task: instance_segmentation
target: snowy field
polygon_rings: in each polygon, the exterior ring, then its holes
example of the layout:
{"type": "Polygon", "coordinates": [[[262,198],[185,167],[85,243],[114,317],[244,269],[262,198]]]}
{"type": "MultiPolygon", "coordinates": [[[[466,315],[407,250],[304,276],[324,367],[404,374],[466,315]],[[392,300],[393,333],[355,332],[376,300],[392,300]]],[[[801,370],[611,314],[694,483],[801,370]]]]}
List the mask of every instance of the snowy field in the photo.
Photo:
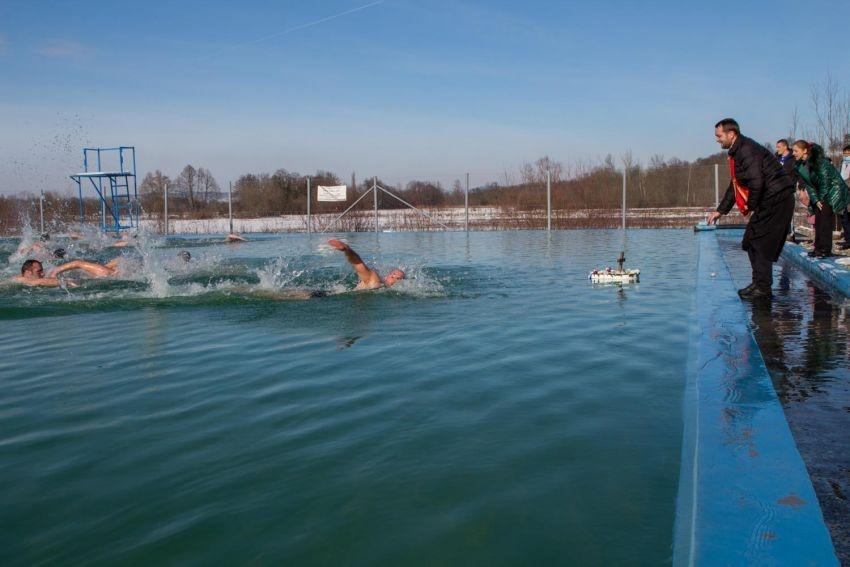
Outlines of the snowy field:
{"type": "MultiPolygon", "coordinates": [[[[379,231],[463,230],[465,223],[465,212],[462,207],[454,208],[426,209],[422,213],[408,209],[378,210],[379,231]]],[[[494,230],[546,228],[546,210],[520,210],[491,207],[469,208],[469,226],[475,230],[494,230]]],[[[705,218],[708,209],[699,207],[656,209],[630,209],[627,214],[627,225],[643,227],[661,227],[690,226],[705,218]]],[[[553,227],[570,228],[617,226],[621,217],[620,210],[602,209],[582,209],[578,210],[553,210],[552,215],[553,227]]],[[[267,232],[304,232],[307,228],[307,214],[242,219],[233,218],[233,230],[242,233],[267,232]]],[[[327,231],[332,232],[374,230],[374,213],[370,211],[349,212],[339,220],[336,214],[311,215],[311,229],[316,232],[327,231]]],[[[169,221],[169,234],[227,233],[229,229],[228,217],[205,219],[184,219],[171,217],[169,221]]],[[[141,220],[142,228],[156,232],[164,232],[163,220],[154,216],[141,220]]]]}

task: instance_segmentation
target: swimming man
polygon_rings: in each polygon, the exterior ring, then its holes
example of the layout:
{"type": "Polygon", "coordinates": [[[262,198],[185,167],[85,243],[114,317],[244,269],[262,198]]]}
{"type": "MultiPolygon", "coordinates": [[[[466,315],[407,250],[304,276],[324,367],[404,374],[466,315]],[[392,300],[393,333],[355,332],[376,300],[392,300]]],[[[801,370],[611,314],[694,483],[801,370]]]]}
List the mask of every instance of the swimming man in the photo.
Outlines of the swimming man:
{"type": "Polygon", "coordinates": [[[385,278],[381,278],[377,272],[366,265],[357,253],[346,244],[336,239],[331,239],[327,243],[334,248],[341,251],[345,254],[347,260],[352,265],[360,280],[356,288],[357,290],[372,289],[376,289],[382,287],[389,287],[401,280],[405,279],[405,273],[401,270],[397,268],[390,271],[385,278]]]}
{"type": "Polygon", "coordinates": [[[22,284],[27,286],[52,287],[56,287],[60,286],[59,280],[54,276],[45,276],[43,265],[39,260],[29,259],[23,263],[21,270],[21,275],[10,278],[7,282],[22,284]]]}

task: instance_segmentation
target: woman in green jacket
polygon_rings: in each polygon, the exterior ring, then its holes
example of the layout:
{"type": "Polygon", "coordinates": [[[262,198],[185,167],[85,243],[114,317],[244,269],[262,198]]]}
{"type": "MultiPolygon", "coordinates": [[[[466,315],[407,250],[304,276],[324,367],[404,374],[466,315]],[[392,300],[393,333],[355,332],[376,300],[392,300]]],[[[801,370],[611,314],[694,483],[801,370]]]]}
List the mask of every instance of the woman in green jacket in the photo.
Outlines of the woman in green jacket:
{"type": "Polygon", "coordinates": [[[848,189],[840,175],[825,154],[822,147],[799,139],[794,145],[793,151],[796,162],[795,168],[809,196],[809,212],[815,215],[815,236],[814,249],[809,256],[824,258],[832,255],[832,232],[834,228],[834,214],[841,214],[848,207],[848,189]]]}

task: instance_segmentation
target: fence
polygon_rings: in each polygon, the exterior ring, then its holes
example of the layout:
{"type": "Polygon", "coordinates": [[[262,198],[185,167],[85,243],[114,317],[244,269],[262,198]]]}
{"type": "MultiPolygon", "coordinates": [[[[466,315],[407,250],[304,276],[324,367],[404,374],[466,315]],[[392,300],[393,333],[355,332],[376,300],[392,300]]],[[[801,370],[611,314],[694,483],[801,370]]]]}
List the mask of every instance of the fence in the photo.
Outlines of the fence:
{"type": "MultiPolygon", "coordinates": [[[[684,164],[647,168],[633,167],[626,169],[600,168],[565,179],[550,171],[527,177],[518,183],[470,185],[469,174],[456,175],[453,190],[445,191],[441,182],[403,181],[388,183],[376,179],[349,188],[347,201],[338,203],[324,203],[316,200],[315,185],[305,177],[299,206],[279,210],[262,210],[260,214],[247,214],[231,187],[218,213],[200,216],[196,213],[168,211],[170,197],[166,186],[159,203],[149,202],[139,226],[163,234],[246,232],[490,230],[557,229],[617,227],[624,223],[631,227],[681,227],[695,225],[716,203],[730,181],[726,167],[715,164],[701,165],[684,164]]],[[[24,212],[33,228],[38,224],[55,227],[74,222],[68,207],[53,195],[29,204],[24,212]],[[33,204],[42,205],[44,222],[35,221],[33,204]]],[[[14,234],[14,219],[4,218],[0,210],[0,232],[14,234]]]]}

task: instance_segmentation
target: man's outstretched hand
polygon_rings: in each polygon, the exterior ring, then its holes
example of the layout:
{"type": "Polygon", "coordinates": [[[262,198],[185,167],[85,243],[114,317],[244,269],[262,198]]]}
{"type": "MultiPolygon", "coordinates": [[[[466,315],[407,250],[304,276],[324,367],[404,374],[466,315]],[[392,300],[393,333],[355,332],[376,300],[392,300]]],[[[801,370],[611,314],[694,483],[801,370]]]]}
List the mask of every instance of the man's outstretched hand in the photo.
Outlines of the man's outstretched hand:
{"type": "Polygon", "coordinates": [[[716,224],[716,223],[721,216],[722,216],[720,212],[714,211],[707,217],[706,221],[708,225],[716,224]]]}
{"type": "Polygon", "coordinates": [[[347,250],[350,247],[344,243],[336,239],[331,239],[327,241],[329,245],[338,250],[343,251],[347,250]]]}

